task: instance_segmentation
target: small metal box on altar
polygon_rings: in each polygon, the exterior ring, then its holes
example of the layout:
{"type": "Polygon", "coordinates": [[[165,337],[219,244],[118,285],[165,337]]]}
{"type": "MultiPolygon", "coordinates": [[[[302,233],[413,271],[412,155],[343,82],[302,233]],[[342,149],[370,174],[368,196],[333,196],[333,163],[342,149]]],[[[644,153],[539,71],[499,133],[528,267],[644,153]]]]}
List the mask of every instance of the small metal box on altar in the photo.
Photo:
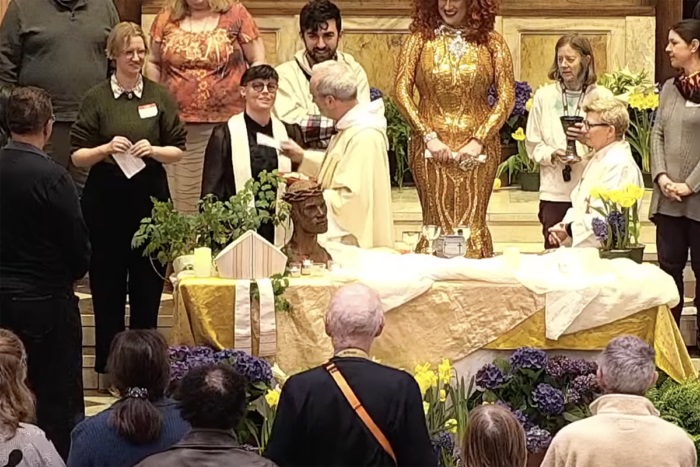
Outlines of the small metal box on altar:
{"type": "Polygon", "coordinates": [[[466,255],[467,251],[467,245],[464,236],[460,235],[443,235],[436,240],[435,249],[435,255],[442,258],[447,258],[462,257],[466,255]]]}

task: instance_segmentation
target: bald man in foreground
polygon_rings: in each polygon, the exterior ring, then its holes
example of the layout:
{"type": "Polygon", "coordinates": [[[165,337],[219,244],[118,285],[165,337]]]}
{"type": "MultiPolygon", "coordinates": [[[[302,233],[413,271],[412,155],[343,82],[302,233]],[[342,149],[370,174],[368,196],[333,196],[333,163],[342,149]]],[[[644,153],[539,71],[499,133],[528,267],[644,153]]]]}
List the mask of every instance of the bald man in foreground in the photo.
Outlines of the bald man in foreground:
{"type": "Polygon", "coordinates": [[[408,373],[373,362],[367,356],[374,340],[384,328],[384,314],[379,296],[376,292],[361,284],[351,284],[341,288],[333,295],[325,321],[326,333],[331,339],[334,349],[334,357],[328,363],[291,377],[284,385],[267,450],[265,455],[280,466],[437,466],[437,461],[432,450],[424,415],[421,395],[415,379],[408,373]],[[355,397],[363,406],[354,411],[348,399],[355,397]]]}

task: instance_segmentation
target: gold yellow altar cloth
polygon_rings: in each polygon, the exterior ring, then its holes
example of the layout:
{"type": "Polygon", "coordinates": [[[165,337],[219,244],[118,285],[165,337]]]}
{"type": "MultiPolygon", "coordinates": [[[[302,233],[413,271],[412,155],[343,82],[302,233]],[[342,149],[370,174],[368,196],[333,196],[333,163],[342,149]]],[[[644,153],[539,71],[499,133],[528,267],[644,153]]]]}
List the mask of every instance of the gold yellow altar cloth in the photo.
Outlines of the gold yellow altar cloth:
{"type": "MultiPolygon", "coordinates": [[[[657,366],[676,380],[683,380],[696,373],[679,332],[666,306],[643,311],[611,324],[563,336],[555,342],[545,338],[544,298],[519,285],[489,283],[473,281],[450,282],[435,282],[427,292],[387,312],[385,330],[372,347],[372,355],[389,365],[410,369],[419,363],[438,363],[443,357],[457,362],[479,349],[508,350],[524,346],[563,350],[601,350],[615,335],[634,334],[655,345],[657,353],[657,366]]],[[[324,315],[333,292],[343,284],[321,278],[292,278],[285,295],[292,305],[292,312],[277,312],[277,355],[275,360],[286,373],[292,374],[323,363],[332,355],[332,347],[324,329],[324,315]]],[[[174,345],[210,345],[216,348],[235,348],[234,323],[235,281],[216,278],[199,279],[186,277],[178,285],[170,342],[174,345]]],[[[259,314],[253,306],[253,353],[258,348],[259,314]]]]}

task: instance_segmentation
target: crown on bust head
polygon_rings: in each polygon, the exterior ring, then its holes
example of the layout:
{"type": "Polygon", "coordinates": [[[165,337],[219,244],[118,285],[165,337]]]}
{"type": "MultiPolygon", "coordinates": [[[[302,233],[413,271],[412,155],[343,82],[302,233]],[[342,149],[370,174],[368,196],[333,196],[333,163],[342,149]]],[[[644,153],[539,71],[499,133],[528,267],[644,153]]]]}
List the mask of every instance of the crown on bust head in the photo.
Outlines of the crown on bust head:
{"type": "Polygon", "coordinates": [[[283,196],[283,200],[289,203],[295,203],[303,201],[312,197],[323,195],[323,191],[320,185],[315,180],[295,180],[288,185],[286,192],[283,196]]]}

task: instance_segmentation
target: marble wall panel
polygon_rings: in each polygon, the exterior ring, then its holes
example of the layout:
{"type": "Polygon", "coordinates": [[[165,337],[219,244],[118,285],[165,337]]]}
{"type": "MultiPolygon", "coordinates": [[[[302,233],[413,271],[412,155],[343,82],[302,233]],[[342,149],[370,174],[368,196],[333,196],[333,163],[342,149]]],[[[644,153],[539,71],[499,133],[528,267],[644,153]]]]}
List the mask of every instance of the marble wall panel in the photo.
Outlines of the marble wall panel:
{"type": "Polygon", "coordinates": [[[654,75],[655,63],[655,19],[654,17],[627,17],[625,37],[626,43],[625,49],[627,66],[632,70],[637,71],[645,70],[649,72],[649,76],[653,79],[654,75]]]}

